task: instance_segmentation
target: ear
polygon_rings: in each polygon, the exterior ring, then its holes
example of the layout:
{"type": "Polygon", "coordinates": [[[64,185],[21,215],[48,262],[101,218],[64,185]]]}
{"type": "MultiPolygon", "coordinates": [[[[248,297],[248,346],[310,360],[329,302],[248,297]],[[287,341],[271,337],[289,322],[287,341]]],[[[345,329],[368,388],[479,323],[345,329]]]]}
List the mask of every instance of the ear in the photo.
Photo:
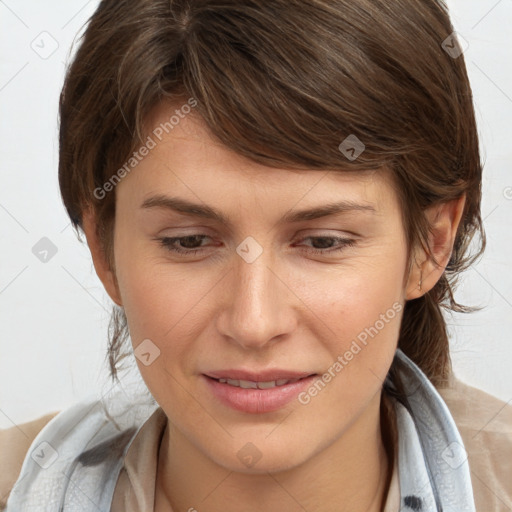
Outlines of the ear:
{"type": "Polygon", "coordinates": [[[83,228],[91,254],[96,272],[110,298],[119,306],[122,306],[122,303],[115,273],[110,267],[102,245],[98,237],[96,229],[97,224],[95,214],[91,208],[84,210],[82,220],[83,228]]]}
{"type": "Polygon", "coordinates": [[[450,259],[457,231],[464,209],[466,198],[465,194],[459,198],[426,209],[426,215],[430,225],[429,242],[432,253],[439,265],[435,264],[422,248],[418,249],[414,252],[414,261],[412,265],[407,284],[406,300],[416,299],[431,290],[441,277],[450,259]]]}

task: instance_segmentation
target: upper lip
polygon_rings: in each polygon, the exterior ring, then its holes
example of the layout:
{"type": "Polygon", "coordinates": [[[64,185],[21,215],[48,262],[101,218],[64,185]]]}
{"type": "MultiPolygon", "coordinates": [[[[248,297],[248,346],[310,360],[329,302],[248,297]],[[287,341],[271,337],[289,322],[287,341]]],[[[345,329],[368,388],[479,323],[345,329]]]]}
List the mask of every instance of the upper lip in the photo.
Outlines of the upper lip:
{"type": "Polygon", "coordinates": [[[269,382],[284,379],[290,380],[295,379],[300,379],[315,374],[311,372],[305,372],[280,369],[270,369],[256,372],[240,369],[225,369],[227,370],[211,371],[204,374],[215,379],[220,379],[243,380],[255,382],[269,382]]]}

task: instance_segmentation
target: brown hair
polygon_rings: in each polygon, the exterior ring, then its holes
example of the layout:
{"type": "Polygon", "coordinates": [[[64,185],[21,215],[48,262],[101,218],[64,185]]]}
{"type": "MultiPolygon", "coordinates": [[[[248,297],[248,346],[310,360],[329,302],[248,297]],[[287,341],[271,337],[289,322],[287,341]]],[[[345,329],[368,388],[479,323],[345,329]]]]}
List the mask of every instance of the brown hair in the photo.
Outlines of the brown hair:
{"type": "MultiPolygon", "coordinates": [[[[486,244],[480,212],[482,167],[471,91],[463,55],[457,57],[444,50],[441,44],[454,32],[445,3],[433,0],[102,0],[89,22],[76,54],[68,70],[60,100],[60,146],[59,179],[63,201],[78,235],[84,207],[91,206],[97,214],[97,231],[113,269],[113,225],[115,209],[115,192],[99,200],[93,191],[108,181],[145,139],[145,121],[151,109],[164,100],[174,101],[191,96],[197,103],[195,109],[216,139],[241,155],[270,167],[342,171],[390,168],[400,200],[409,253],[419,243],[428,251],[428,225],[424,214],[425,208],[466,195],[466,202],[449,263],[433,289],[405,305],[398,345],[438,387],[446,383],[451,371],[448,337],[441,308],[467,313],[477,309],[458,304],[453,297],[457,276],[480,256],[486,244]],[[338,147],[351,134],[366,145],[356,160],[349,160],[338,147]],[[466,253],[476,231],[480,232],[481,248],[472,256],[466,253]]],[[[114,305],[108,353],[112,378],[117,380],[117,363],[126,356],[120,349],[129,335],[123,310],[114,305]]]]}

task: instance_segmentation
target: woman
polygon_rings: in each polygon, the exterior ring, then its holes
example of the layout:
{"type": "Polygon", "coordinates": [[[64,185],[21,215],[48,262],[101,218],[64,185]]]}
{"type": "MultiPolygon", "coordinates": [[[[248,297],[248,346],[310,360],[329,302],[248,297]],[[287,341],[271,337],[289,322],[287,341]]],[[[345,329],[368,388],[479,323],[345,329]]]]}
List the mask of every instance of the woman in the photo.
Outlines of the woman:
{"type": "Polygon", "coordinates": [[[5,510],[224,511],[486,511],[512,508],[512,464],[511,407],[456,380],[451,370],[448,337],[441,308],[471,312],[452,298],[456,277],[480,255],[485,246],[480,210],[482,172],[471,92],[462,55],[444,4],[433,0],[331,2],[326,0],[226,1],[107,0],[95,12],[67,74],[61,97],[59,180],[63,199],[75,228],[85,233],[97,274],[115,304],[109,351],[112,378],[116,383],[118,364],[130,351],[124,344],[129,334],[136,362],[153,401],[121,407],[119,396],[75,406],[52,418],[22,455],[23,463],[5,510]],[[469,242],[478,231],[483,236],[479,253],[468,256],[469,242]]]}

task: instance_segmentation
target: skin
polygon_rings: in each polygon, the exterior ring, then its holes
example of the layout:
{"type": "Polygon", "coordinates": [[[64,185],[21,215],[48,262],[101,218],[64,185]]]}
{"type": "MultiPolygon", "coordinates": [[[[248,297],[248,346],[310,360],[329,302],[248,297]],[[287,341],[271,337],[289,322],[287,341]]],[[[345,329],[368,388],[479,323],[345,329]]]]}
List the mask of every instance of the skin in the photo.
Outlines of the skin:
{"type": "MultiPolygon", "coordinates": [[[[115,273],[109,266],[96,236],[94,211],[84,212],[84,228],[97,272],[112,300],[125,308],[134,349],[147,338],[159,348],[161,354],[148,367],[137,360],[142,377],[169,420],[160,448],[154,510],[224,512],[331,511],[380,511],[385,501],[391,466],[383,444],[380,411],[382,385],[396,350],[402,312],[397,313],[306,406],[296,400],[276,412],[253,414],[236,411],[216,401],[203,382],[202,372],[231,368],[283,368],[324,374],[365,328],[371,326],[394,305],[402,305],[432,288],[441,276],[448,261],[464,204],[464,197],[426,211],[432,225],[431,245],[439,267],[416,248],[410,274],[398,201],[387,170],[363,173],[338,173],[314,170],[298,171],[268,168],[244,159],[213,140],[200,120],[190,113],[116,186],[116,218],[114,230],[115,273]],[[232,223],[231,228],[212,220],[188,216],[161,208],[140,208],[144,200],[156,194],[172,195],[219,209],[232,223]],[[346,199],[375,206],[376,213],[356,211],[295,223],[278,223],[286,213],[346,199]],[[210,237],[182,247],[204,247],[199,255],[181,256],[162,246],[155,238],[188,236],[201,233],[210,237]],[[306,237],[342,237],[356,240],[356,245],[322,255],[311,252],[322,247],[322,240],[306,237]],[[235,250],[248,235],[255,239],[264,252],[249,264],[235,250]],[[249,442],[256,447],[262,458],[251,468],[243,464],[236,453],[249,442]]],[[[147,121],[155,127],[173,113],[175,106],[160,104],[147,121]]]]}

